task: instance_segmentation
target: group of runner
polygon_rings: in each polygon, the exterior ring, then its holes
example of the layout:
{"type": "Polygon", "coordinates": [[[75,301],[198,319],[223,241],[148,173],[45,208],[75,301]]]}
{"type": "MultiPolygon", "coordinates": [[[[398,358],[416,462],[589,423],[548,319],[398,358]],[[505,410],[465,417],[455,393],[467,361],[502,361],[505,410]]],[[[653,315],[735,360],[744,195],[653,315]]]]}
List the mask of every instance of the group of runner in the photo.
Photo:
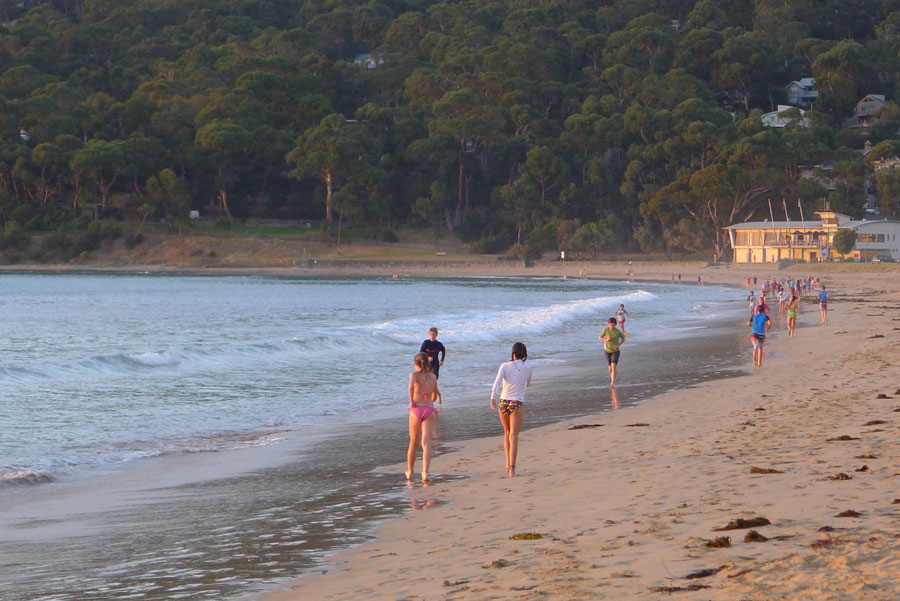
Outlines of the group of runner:
{"type": "Polygon", "coordinates": [[[750,292],[747,298],[751,314],[747,324],[751,329],[751,341],[753,348],[753,362],[756,367],[761,366],[763,358],[763,346],[765,342],[766,334],[772,325],[766,298],[771,295],[779,304],[779,315],[786,314],[786,324],[789,337],[793,337],[797,318],[800,311],[802,295],[818,290],[818,299],[822,324],[827,324],[827,305],[829,293],[819,278],[787,278],[780,281],[766,280],[762,285],[757,299],[751,284],[755,286],[758,279],[754,276],[746,280],[750,292]]]}

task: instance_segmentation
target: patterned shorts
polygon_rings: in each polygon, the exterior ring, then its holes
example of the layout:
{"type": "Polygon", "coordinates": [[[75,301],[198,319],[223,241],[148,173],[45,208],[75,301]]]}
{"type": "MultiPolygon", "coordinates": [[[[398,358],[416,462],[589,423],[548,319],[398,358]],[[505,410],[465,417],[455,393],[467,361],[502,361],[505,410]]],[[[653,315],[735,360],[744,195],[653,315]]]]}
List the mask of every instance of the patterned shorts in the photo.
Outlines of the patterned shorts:
{"type": "Polygon", "coordinates": [[[499,405],[499,412],[504,415],[509,415],[513,413],[525,404],[523,402],[516,400],[500,400],[499,405]]]}

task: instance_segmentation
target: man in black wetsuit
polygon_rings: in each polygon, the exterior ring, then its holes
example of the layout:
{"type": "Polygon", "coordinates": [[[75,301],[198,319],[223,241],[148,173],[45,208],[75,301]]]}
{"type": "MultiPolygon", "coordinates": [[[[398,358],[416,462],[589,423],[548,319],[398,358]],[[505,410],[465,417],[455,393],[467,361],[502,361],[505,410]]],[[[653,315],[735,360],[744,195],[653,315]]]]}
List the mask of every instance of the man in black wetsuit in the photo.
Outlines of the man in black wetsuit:
{"type": "Polygon", "coordinates": [[[438,330],[435,326],[429,329],[429,338],[422,343],[420,350],[428,355],[430,369],[437,379],[439,376],[439,368],[443,365],[445,354],[445,346],[437,340],[438,330]]]}

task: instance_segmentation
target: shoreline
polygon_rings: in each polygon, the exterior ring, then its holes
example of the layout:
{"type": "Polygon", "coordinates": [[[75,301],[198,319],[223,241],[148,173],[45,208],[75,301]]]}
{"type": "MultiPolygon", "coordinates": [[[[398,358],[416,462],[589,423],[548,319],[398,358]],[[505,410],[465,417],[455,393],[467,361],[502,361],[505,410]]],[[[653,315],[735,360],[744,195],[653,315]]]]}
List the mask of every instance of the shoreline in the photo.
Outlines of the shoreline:
{"type": "MultiPolygon", "coordinates": [[[[713,381],[657,396],[625,410],[523,431],[518,478],[507,479],[495,465],[502,457],[500,436],[466,442],[464,450],[438,458],[441,473],[468,478],[409,490],[412,512],[377,527],[375,540],[341,552],[324,565],[325,574],[306,574],[258,597],[265,601],[288,601],[315,598],[536,599],[548,595],[689,598],[691,587],[711,587],[717,599],[834,599],[865,587],[867,599],[895,598],[900,589],[893,576],[900,565],[895,499],[897,476],[892,469],[899,455],[892,411],[898,401],[876,398],[879,393],[891,397],[900,382],[890,314],[882,311],[897,307],[898,278],[885,272],[873,278],[871,274],[828,274],[826,283],[841,299],[831,307],[828,325],[818,326],[818,309],[805,303],[796,337],[772,340],[764,366],[748,375],[713,381]],[[741,542],[748,531],[715,532],[733,519],[765,516],[773,524],[756,529],[770,541],[758,544],[741,542]],[[703,542],[730,535],[731,548],[707,549],[703,542]],[[509,540],[510,536],[526,531],[542,534],[541,540],[509,540]],[[860,513],[859,519],[832,517],[850,508],[860,513]],[[683,578],[691,572],[713,569],[706,578],[683,578]],[[601,426],[570,430],[573,423],[601,426]],[[825,442],[845,435],[856,440],[825,442]],[[752,467],[779,473],[750,473],[752,467]],[[861,335],[847,341],[848,330],[861,335]],[[869,558],[864,567],[855,559],[869,558]],[[866,289],[877,284],[887,290],[866,289]]],[[[792,274],[805,276],[805,266],[799,265],[792,274]]]]}

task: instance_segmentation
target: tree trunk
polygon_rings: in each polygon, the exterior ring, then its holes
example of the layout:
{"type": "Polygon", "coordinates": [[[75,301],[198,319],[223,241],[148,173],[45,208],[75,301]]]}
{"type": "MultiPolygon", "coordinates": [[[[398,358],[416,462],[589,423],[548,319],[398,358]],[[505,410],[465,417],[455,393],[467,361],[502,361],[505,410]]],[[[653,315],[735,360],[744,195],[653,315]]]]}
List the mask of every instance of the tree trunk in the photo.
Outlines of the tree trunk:
{"type": "Polygon", "coordinates": [[[227,197],[227,193],[225,189],[219,189],[219,197],[221,202],[222,208],[228,218],[231,219],[232,217],[228,204],[227,197]]]}
{"type": "Polygon", "coordinates": [[[332,201],[333,191],[333,182],[332,173],[329,169],[324,172],[325,176],[326,192],[326,220],[330,225],[333,221],[332,201]]]}

